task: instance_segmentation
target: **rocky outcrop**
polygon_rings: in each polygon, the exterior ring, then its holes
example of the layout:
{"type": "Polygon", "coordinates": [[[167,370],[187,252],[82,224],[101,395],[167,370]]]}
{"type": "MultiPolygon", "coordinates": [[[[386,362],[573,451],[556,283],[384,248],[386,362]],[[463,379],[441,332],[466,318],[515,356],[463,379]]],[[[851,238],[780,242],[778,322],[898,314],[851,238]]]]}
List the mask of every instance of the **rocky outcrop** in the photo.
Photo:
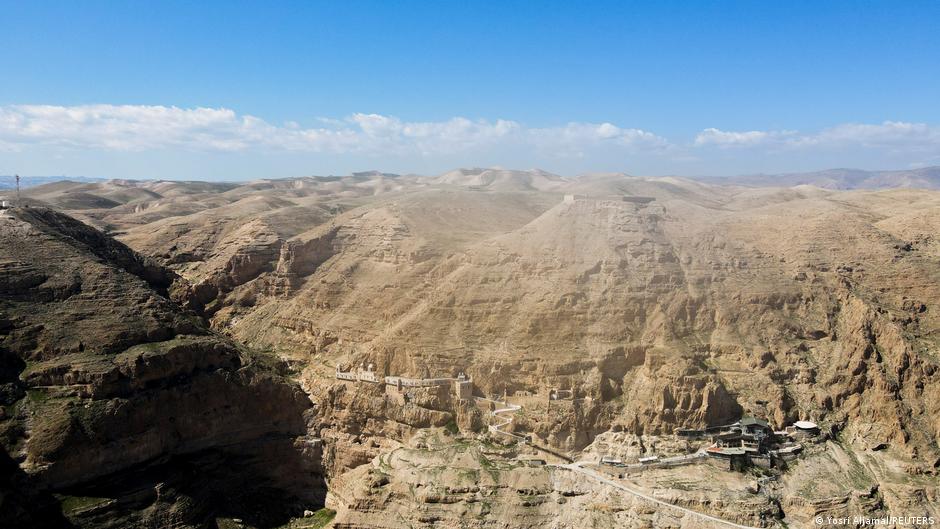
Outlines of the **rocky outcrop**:
{"type": "Polygon", "coordinates": [[[137,254],[125,245],[89,226],[50,209],[42,208],[20,208],[15,211],[15,217],[29,224],[26,226],[8,222],[3,228],[27,237],[39,237],[46,236],[53,237],[65,244],[71,246],[74,251],[85,253],[141,279],[158,292],[165,295],[178,276],[174,273],[160,266],[150,259],[137,254]]]}
{"type": "Polygon", "coordinates": [[[318,404],[318,435],[326,440],[327,451],[324,456],[324,464],[333,477],[369,461],[392,443],[406,441],[425,429],[445,427],[456,430],[462,425],[467,431],[482,430],[484,423],[481,411],[470,403],[457,402],[453,397],[450,386],[400,389],[380,384],[345,382],[338,382],[313,392],[318,404]]]}
{"type": "Polygon", "coordinates": [[[622,399],[635,404],[623,410],[615,423],[631,433],[671,434],[675,428],[699,428],[705,426],[729,424],[741,416],[744,411],[739,403],[731,396],[719,377],[706,371],[699,360],[692,358],[676,359],[661,355],[648,355],[643,367],[630,372],[623,382],[623,392],[622,399]]]}
{"type": "MultiPolygon", "coordinates": [[[[414,442],[422,447],[398,447],[334,480],[326,504],[337,511],[334,527],[349,529],[379,528],[458,527],[484,528],[501,527],[535,528],[553,526],[579,528],[596,527],[697,528],[726,527],[721,524],[677,510],[670,509],[588,478],[571,470],[545,465],[537,459],[510,459],[502,447],[466,439],[456,443],[439,435],[431,434],[414,442]]],[[[703,493],[691,496],[678,489],[657,495],[663,501],[700,512],[718,515],[741,524],[759,527],[773,527],[780,514],[771,499],[745,492],[740,479],[731,482],[734,491],[724,491],[724,500],[717,502],[713,494],[703,493]]]]}
{"type": "MultiPolygon", "coordinates": [[[[340,474],[425,428],[455,423],[468,430],[480,426],[477,416],[421,398],[400,405],[367,388],[329,390],[336,362],[372,363],[388,374],[424,376],[472,375],[478,395],[529,399],[512,427],[560,450],[580,451],[607,430],[646,439],[668,435],[674,428],[716,425],[750,414],[766,417],[776,428],[803,418],[821,424],[824,438],[841,443],[861,460],[860,474],[868,476],[858,491],[876,484],[885,507],[897,511],[919,496],[929,499],[940,459],[940,390],[936,335],[940,327],[939,194],[920,191],[839,192],[806,187],[775,189],[720,187],[680,179],[596,175],[540,186],[513,187],[511,192],[403,177],[308,179],[253,182],[210,193],[195,184],[165,184],[159,206],[99,212],[101,222],[127,231],[123,239],[169,263],[183,277],[215,286],[210,307],[213,328],[258,349],[274,350],[304,372],[305,386],[319,404],[316,431],[323,436],[330,468],[340,474]],[[551,389],[570,391],[571,400],[548,401],[551,389]],[[185,204],[166,205],[175,192],[188,196],[185,204]]],[[[121,393],[122,367],[62,369],[51,362],[60,354],[81,354],[91,346],[76,335],[107,334],[108,354],[118,354],[137,344],[206,334],[196,326],[186,329],[186,318],[167,318],[158,299],[128,309],[87,293],[110,291],[93,276],[53,275],[33,260],[21,256],[0,263],[10,295],[62,301],[84,316],[57,315],[64,326],[46,329],[3,315],[0,324],[20,352],[0,364],[5,395],[26,394],[18,373],[110,380],[107,392],[121,393]],[[117,323],[102,329],[85,324],[103,306],[117,323]],[[120,322],[133,312],[149,315],[128,326],[120,322]]],[[[809,504],[828,498],[809,475],[781,493],[809,504]]],[[[832,492],[832,498],[855,494],[854,488],[832,492]]],[[[803,476],[797,464],[786,475],[803,476]]]]}
{"type": "Polygon", "coordinates": [[[307,442],[308,421],[314,406],[300,388],[283,377],[285,369],[276,359],[245,349],[207,329],[198,317],[167,298],[180,280],[97,231],[63,215],[30,207],[0,217],[0,259],[5,273],[0,288],[0,397],[0,438],[5,460],[16,469],[0,485],[0,525],[7,527],[36,527],[72,524],[90,527],[124,527],[136,524],[182,527],[208,527],[221,515],[237,516],[261,525],[274,525],[295,510],[322,504],[324,489],[318,443],[307,442]],[[34,497],[44,512],[13,504],[34,497]]]}
{"type": "Polygon", "coordinates": [[[270,293],[275,296],[286,296],[296,291],[305,277],[313,273],[318,266],[335,254],[333,243],[338,231],[338,227],[332,227],[324,233],[306,240],[293,240],[287,241],[280,247],[280,251],[271,281],[270,293]]]}
{"type": "Polygon", "coordinates": [[[255,299],[254,288],[238,288],[255,280],[262,274],[273,270],[283,240],[261,221],[256,220],[239,226],[220,239],[213,248],[208,249],[208,259],[212,264],[207,274],[195,280],[190,298],[201,310],[205,315],[210,317],[225,307],[235,305],[252,305],[255,299]]]}

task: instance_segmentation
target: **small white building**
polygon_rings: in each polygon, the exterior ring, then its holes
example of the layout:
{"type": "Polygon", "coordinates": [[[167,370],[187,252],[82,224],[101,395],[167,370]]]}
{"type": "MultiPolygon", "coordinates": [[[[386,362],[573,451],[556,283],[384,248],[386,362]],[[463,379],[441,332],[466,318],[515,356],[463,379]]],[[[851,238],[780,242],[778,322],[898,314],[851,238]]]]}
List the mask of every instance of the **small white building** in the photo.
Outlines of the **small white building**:
{"type": "Polygon", "coordinates": [[[574,398],[574,394],[572,390],[566,389],[553,388],[549,390],[549,401],[560,400],[571,400],[574,398]]]}
{"type": "Polygon", "coordinates": [[[799,420],[794,423],[793,426],[796,432],[807,435],[814,435],[819,433],[819,428],[817,424],[813,422],[805,420],[799,420]]]}

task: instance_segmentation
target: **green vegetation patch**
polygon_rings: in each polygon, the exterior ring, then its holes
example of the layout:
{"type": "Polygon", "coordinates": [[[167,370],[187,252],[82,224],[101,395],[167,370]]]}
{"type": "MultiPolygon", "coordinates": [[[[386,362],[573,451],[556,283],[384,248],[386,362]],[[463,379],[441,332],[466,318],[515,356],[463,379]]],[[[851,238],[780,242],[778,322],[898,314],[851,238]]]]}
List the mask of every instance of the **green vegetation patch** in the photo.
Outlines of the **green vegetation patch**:
{"type": "Polygon", "coordinates": [[[444,427],[446,431],[453,435],[459,434],[459,428],[455,420],[451,419],[446,423],[444,427]]]}
{"type": "Polygon", "coordinates": [[[336,511],[328,508],[321,508],[311,516],[296,518],[277,529],[321,529],[329,524],[336,517],[336,511]]]}
{"type": "Polygon", "coordinates": [[[112,499],[99,497],[83,496],[55,495],[60,502],[63,513],[68,514],[79,512],[110,502],[112,499]]]}
{"type": "Polygon", "coordinates": [[[37,404],[42,404],[49,400],[50,396],[46,390],[42,389],[33,388],[27,390],[27,396],[30,402],[37,404]]]}
{"type": "Polygon", "coordinates": [[[210,338],[204,336],[190,335],[177,335],[167,340],[151,342],[146,342],[134,345],[115,356],[116,359],[127,358],[132,358],[143,353],[163,353],[176,346],[196,346],[210,342],[210,338]]]}
{"type": "Polygon", "coordinates": [[[334,519],[336,515],[336,511],[328,508],[324,508],[317,511],[312,518],[315,525],[308,525],[307,528],[312,529],[318,529],[324,527],[334,519]]]}
{"type": "Polygon", "coordinates": [[[478,460],[481,466],[491,477],[495,483],[500,483],[500,470],[497,465],[483,454],[479,454],[478,460]]]}

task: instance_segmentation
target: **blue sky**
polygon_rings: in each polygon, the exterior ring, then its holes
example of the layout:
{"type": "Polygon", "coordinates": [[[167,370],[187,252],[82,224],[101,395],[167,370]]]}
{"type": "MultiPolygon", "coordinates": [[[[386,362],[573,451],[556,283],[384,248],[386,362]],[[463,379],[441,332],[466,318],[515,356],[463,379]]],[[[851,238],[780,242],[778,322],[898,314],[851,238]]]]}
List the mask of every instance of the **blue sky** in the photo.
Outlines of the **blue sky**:
{"type": "Polygon", "coordinates": [[[614,170],[642,174],[724,174],[812,170],[829,167],[901,168],[940,164],[940,39],[936,38],[940,2],[511,2],[12,2],[0,4],[0,174],[83,174],[92,176],[225,179],[340,173],[374,168],[399,172],[437,173],[458,166],[540,167],[565,174],[614,170]]]}

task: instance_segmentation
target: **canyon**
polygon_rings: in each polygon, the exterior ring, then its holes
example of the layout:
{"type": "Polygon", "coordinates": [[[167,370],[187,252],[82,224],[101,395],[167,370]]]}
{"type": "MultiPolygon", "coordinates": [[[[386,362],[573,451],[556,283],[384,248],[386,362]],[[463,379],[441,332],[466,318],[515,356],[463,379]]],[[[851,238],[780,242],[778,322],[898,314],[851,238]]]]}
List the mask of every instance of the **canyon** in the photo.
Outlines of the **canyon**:
{"type": "Polygon", "coordinates": [[[699,466],[653,470],[624,478],[625,487],[673,505],[749,527],[810,527],[815,515],[866,514],[940,515],[940,203],[940,192],[914,189],[840,190],[807,185],[754,187],[677,178],[598,174],[567,178],[536,170],[463,169],[431,177],[374,172],[236,183],[146,181],[56,182],[26,189],[21,204],[0,214],[0,431],[5,471],[0,483],[0,518],[13,527],[300,527],[325,508],[334,527],[724,527],[654,503],[579,473],[551,454],[579,461],[687,453],[698,448],[673,435],[677,429],[724,425],[753,414],[780,428],[801,419],[818,423],[822,433],[799,460],[756,486],[759,475],[699,466]],[[402,388],[336,379],[338,369],[370,365],[378,377],[471,377],[475,399],[459,398],[449,386],[402,388]],[[484,397],[519,404],[508,430],[532,441],[520,444],[490,431],[493,407],[484,397]]]}

